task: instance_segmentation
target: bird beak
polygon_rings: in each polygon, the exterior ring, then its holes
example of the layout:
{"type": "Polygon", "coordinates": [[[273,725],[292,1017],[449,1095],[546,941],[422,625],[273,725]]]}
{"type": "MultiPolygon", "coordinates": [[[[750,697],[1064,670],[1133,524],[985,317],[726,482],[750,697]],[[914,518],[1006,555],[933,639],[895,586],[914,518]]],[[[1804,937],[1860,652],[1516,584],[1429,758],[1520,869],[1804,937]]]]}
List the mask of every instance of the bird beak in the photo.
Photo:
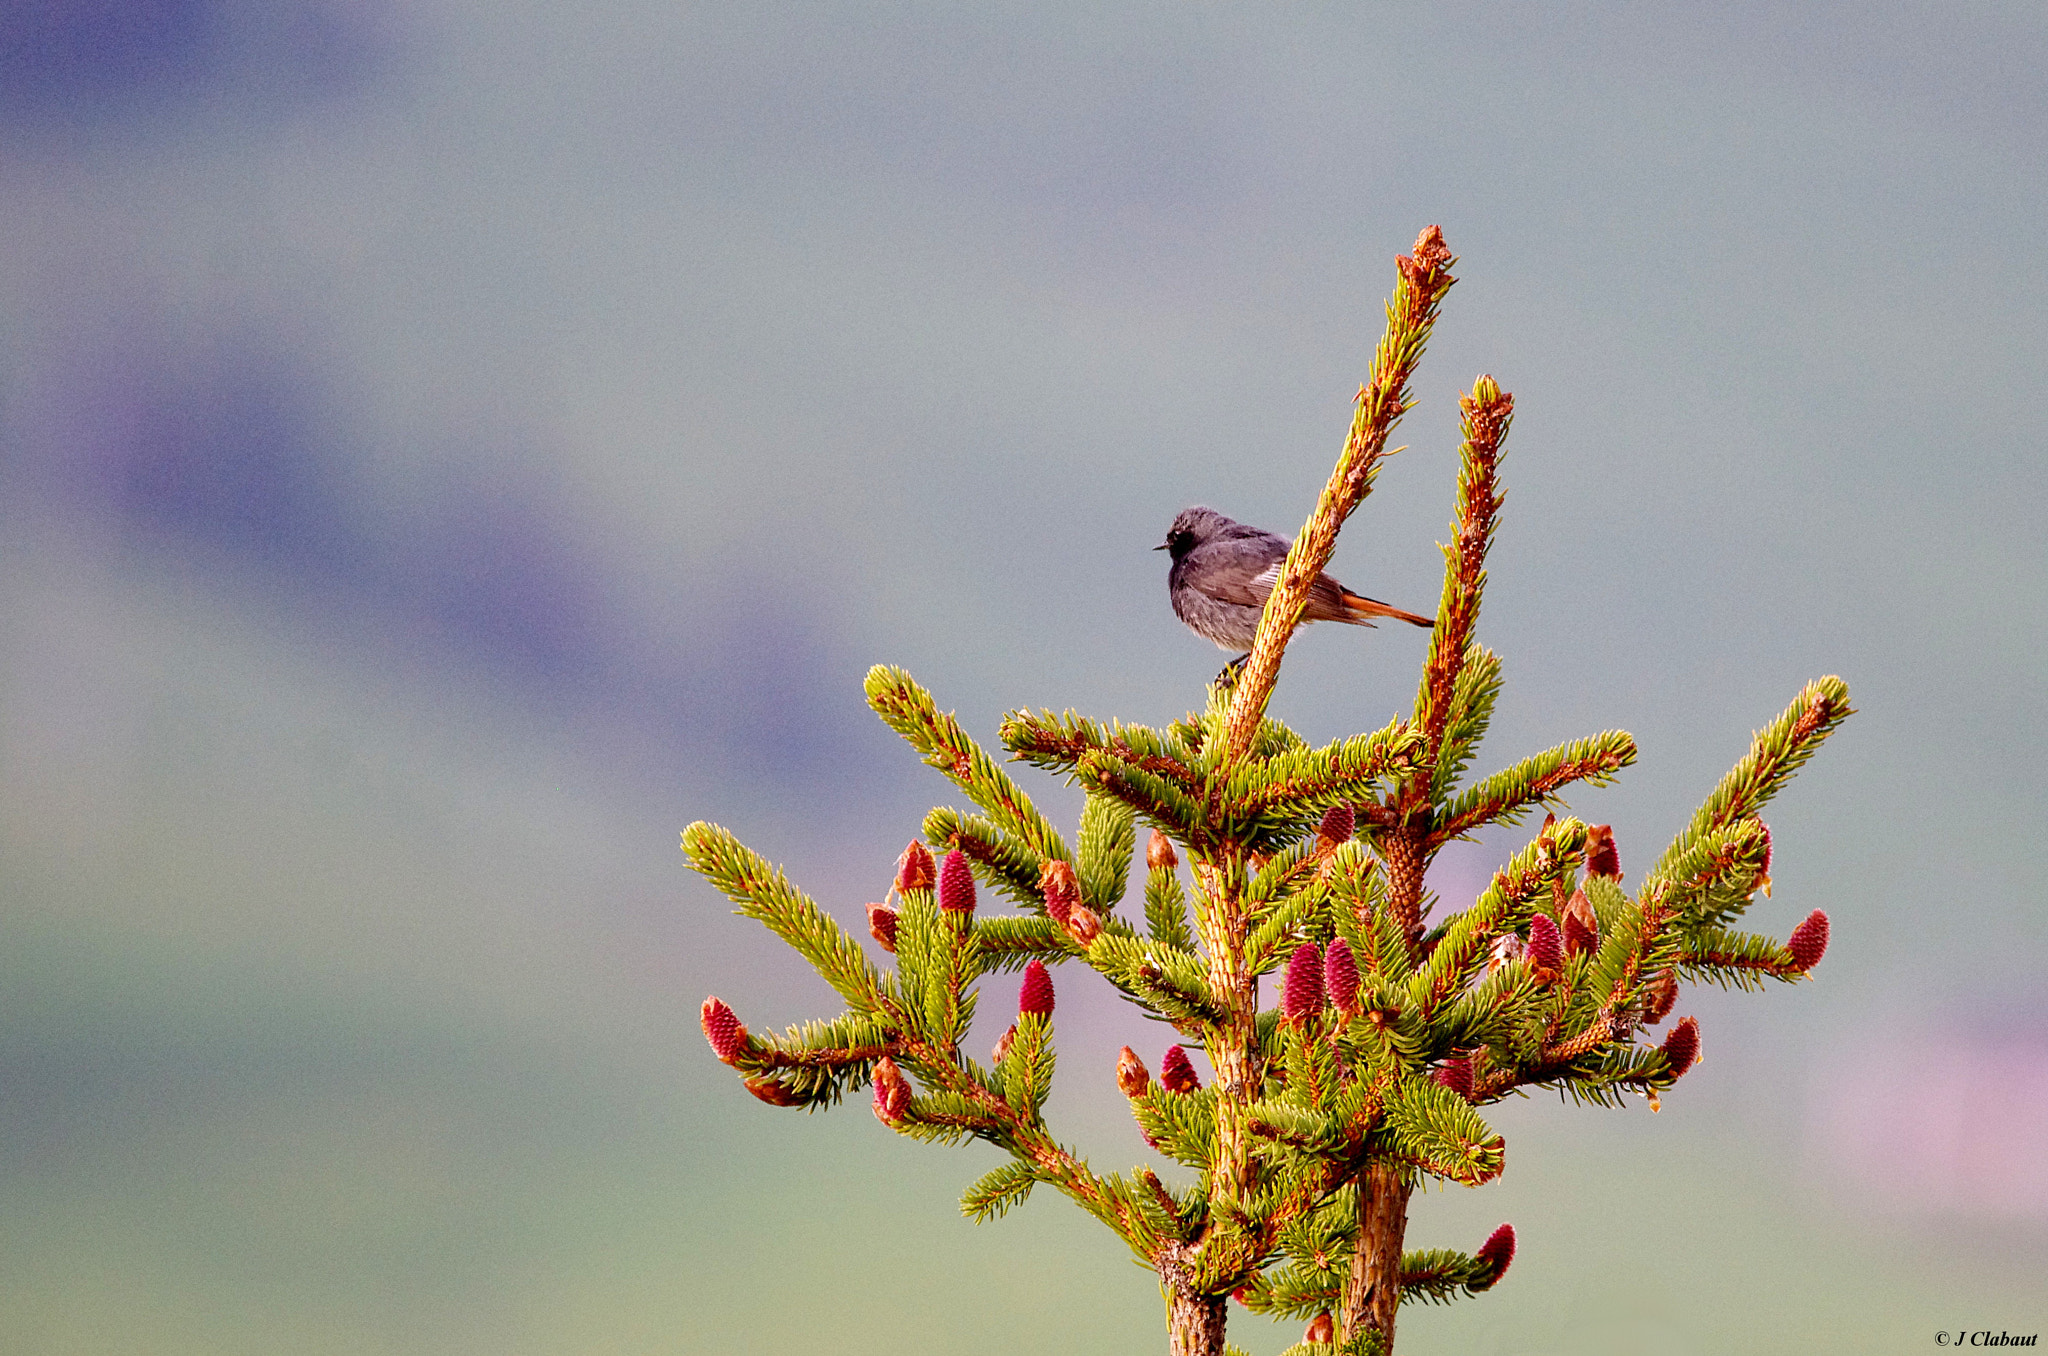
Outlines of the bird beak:
{"type": "Polygon", "coordinates": [[[1169,549],[1169,543],[1161,543],[1161,544],[1152,548],[1154,550],[1164,550],[1169,549]]]}

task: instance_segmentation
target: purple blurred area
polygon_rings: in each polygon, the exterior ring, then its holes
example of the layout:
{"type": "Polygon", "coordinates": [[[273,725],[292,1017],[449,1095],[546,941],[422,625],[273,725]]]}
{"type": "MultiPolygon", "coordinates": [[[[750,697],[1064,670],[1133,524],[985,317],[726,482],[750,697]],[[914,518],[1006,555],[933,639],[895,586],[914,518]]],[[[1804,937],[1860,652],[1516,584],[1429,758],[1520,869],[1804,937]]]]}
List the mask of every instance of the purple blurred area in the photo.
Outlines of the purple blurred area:
{"type": "Polygon", "coordinates": [[[2005,1012],[1966,1026],[1951,1017],[1917,1031],[1887,1029],[1882,1038],[1836,1050],[1819,1071],[1812,1092],[1809,1155],[1817,1171],[1853,1210],[1895,1220],[1917,1218],[1952,1223],[2013,1222],[2048,1228],[2048,1013],[2005,1012]]]}
{"type": "Polygon", "coordinates": [[[382,0],[44,0],[0,0],[0,123],[25,128],[153,117],[185,105],[239,96],[298,102],[362,88],[387,60],[391,19],[382,0]]]}
{"type": "Polygon", "coordinates": [[[526,459],[474,448],[436,458],[450,467],[429,499],[399,507],[380,496],[349,440],[350,418],[310,348],[252,326],[182,342],[139,316],[112,329],[122,337],[80,347],[53,364],[6,432],[4,487],[19,511],[38,503],[104,530],[142,572],[166,554],[254,588],[273,608],[280,633],[355,644],[362,659],[391,647],[431,663],[445,658],[474,667],[549,710],[627,729],[641,773],[674,784],[660,769],[692,766],[763,795],[815,796],[852,755],[854,726],[865,727],[829,588],[805,588],[774,559],[695,570],[675,580],[669,607],[634,613],[620,604],[620,562],[575,528],[563,496],[501,467],[526,459]]]}

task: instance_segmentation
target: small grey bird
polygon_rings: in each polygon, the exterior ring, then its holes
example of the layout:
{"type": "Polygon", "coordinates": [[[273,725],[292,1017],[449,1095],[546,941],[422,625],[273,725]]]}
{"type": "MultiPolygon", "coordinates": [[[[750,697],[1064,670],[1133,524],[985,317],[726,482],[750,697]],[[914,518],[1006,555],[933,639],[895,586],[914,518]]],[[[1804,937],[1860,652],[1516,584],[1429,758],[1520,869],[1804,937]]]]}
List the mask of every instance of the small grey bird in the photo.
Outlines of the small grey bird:
{"type": "MultiPolygon", "coordinates": [[[[1291,542],[1272,533],[1234,521],[1209,508],[1195,505],[1179,513],[1159,549],[1170,551],[1169,592],[1175,614],[1196,633],[1229,651],[1250,651],[1263,606],[1277,580],[1291,542]]],[[[1420,627],[1433,627],[1434,620],[1355,594],[1324,572],[1312,584],[1303,623],[1328,620],[1372,627],[1377,617],[1392,617],[1420,627]]]]}

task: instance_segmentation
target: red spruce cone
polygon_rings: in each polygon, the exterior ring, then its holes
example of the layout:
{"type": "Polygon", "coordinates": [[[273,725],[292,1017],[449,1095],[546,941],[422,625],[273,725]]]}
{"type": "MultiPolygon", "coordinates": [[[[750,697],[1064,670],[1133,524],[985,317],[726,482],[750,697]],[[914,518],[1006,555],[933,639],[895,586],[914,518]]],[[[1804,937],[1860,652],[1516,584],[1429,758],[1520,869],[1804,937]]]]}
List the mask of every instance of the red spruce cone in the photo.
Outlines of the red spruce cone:
{"type": "Polygon", "coordinates": [[[1183,1094],[1193,1093],[1202,1087],[1199,1078],[1184,1049],[1178,1045],[1168,1047],[1162,1060],[1160,1083],[1171,1092],[1183,1094]]]}
{"type": "Polygon", "coordinates": [[[1020,1015],[1033,1015],[1049,1019],[1054,1009],[1054,996],[1053,987],[1048,971],[1041,961],[1034,959],[1027,964],[1020,989],[1018,1010],[1020,1015]]]}
{"type": "Polygon", "coordinates": [[[1319,1314],[1309,1323],[1303,1341],[1314,1344],[1329,1344],[1335,1341],[1335,1330],[1331,1314],[1326,1311],[1319,1314]]]}
{"type": "Polygon", "coordinates": [[[1618,861],[1618,853],[1610,825],[1597,825],[1589,828],[1586,843],[1586,868],[1588,876],[1621,878],[1622,874],[1618,861]]]}
{"type": "Polygon", "coordinates": [[[1320,1010],[1323,1004],[1323,957],[1315,943],[1305,943],[1294,952],[1287,966],[1282,997],[1282,1009],[1286,1020],[1298,1026],[1320,1010]]]}
{"type": "Polygon", "coordinates": [[[913,840],[899,857],[895,888],[900,892],[932,889],[936,878],[936,869],[932,855],[922,842],[913,840]]]}
{"type": "Polygon", "coordinates": [[[888,952],[893,954],[896,950],[897,913],[885,904],[872,902],[866,905],[871,936],[888,952]]]}
{"type": "Polygon", "coordinates": [[[1431,1076],[1434,1081],[1455,1092],[1462,1098],[1469,1101],[1472,1093],[1472,1072],[1469,1058],[1460,1057],[1447,1060],[1433,1070],[1431,1076]]]}
{"type": "Polygon", "coordinates": [[[749,1043],[749,1033],[731,1008],[715,996],[706,998],[701,1006],[700,1017],[704,1032],[716,1056],[723,1064],[732,1065],[749,1043]]]}
{"type": "Polygon", "coordinates": [[[1553,981],[1561,971],[1563,956],[1562,940],[1556,925],[1548,915],[1538,913],[1532,919],[1526,954],[1531,970],[1543,982],[1553,981]]]}
{"type": "Polygon", "coordinates": [[[975,884],[966,856],[957,849],[946,853],[939,866],[937,891],[939,908],[944,912],[971,913],[975,906],[975,884]]]}
{"type": "Polygon", "coordinates": [[[1485,1288],[1497,1283],[1506,1272],[1511,1264],[1516,1250],[1516,1235],[1511,1223],[1503,1223],[1488,1237],[1475,1254],[1475,1258],[1492,1266],[1491,1279],[1486,1282],[1485,1288]]]}
{"type": "Polygon", "coordinates": [[[1824,955],[1829,941],[1829,920],[1824,911],[1816,909],[1796,927],[1785,945],[1793,957],[1796,969],[1802,973],[1810,970],[1824,955]]]}
{"type": "Polygon", "coordinates": [[[1654,1026],[1660,1023],[1667,1017],[1674,1006],[1679,993],[1679,987],[1675,974],[1669,970],[1664,970],[1653,980],[1648,992],[1643,1021],[1644,1026],[1654,1026]]]}
{"type": "Polygon", "coordinates": [[[1681,1077],[1697,1062],[1700,1049],[1699,1027],[1695,1018],[1689,1016],[1681,1021],[1667,1035],[1660,1048],[1666,1058],[1670,1076],[1675,1079],[1681,1077]]]}
{"type": "Polygon", "coordinates": [[[1354,836],[1356,823],[1354,809],[1349,803],[1333,806],[1322,815],[1316,836],[1316,848],[1319,853],[1331,851],[1354,836]]]}
{"type": "Polygon", "coordinates": [[[1598,937],[1597,920],[1584,890],[1576,890],[1567,905],[1562,923],[1564,948],[1567,955],[1577,955],[1597,947],[1598,937]]]}
{"type": "Polygon", "coordinates": [[[1324,982],[1329,999],[1340,1015],[1348,1018],[1359,1011],[1359,977],[1355,957],[1347,941],[1340,936],[1331,941],[1324,957],[1324,982]]]}
{"type": "Polygon", "coordinates": [[[1768,826],[1758,821],[1764,835],[1764,852],[1755,888],[1761,890],[1767,899],[1771,896],[1772,888],[1770,873],[1773,851],[1773,840],[1768,826]]]}
{"type": "Polygon", "coordinates": [[[1179,863],[1176,851],[1170,839],[1161,831],[1155,828],[1151,831],[1146,848],[1146,863],[1148,870],[1176,869],[1179,863]]]}
{"type": "Polygon", "coordinates": [[[884,1055],[875,1065],[873,1076],[874,1099],[873,1104],[874,1114],[885,1124],[893,1126],[900,1120],[908,1109],[912,1096],[911,1085],[890,1056],[884,1055]]]}
{"type": "Polygon", "coordinates": [[[1116,1072],[1117,1083],[1123,1094],[1130,1098],[1142,1096],[1150,1086],[1150,1074],[1142,1060],[1128,1045],[1120,1050],[1116,1072]]]}
{"type": "Polygon", "coordinates": [[[1072,910],[1080,901],[1081,897],[1077,879],[1072,864],[1060,859],[1048,859],[1041,871],[1040,888],[1043,894],[1048,916],[1058,925],[1065,929],[1072,910]]]}

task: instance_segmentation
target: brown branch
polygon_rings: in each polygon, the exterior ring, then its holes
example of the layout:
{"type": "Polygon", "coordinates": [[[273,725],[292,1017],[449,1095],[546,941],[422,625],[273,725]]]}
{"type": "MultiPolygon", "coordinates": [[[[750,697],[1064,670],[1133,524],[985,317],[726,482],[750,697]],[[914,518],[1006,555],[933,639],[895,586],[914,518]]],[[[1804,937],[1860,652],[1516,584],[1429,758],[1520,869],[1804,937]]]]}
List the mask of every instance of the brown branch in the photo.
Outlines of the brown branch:
{"type": "Polygon", "coordinates": [[[1368,381],[1361,386],[1349,438],[1312,514],[1286,556],[1278,580],[1264,606],[1254,644],[1240,675],[1226,721],[1222,767],[1227,768],[1242,759],[1263,717],[1286,646],[1307,605],[1310,588],[1330,558],[1343,523],[1367,495],[1391,429],[1408,406],[1407,383],[1421,355],[1443,297],[1455,281],[1448,269],[1456,260],[1433,225],[1419,235],[1413,255],[1397,258],[1400,278],[1388,307],[1388,326],[1375,354],[1368,381]]]}
{"type": "MultiPolygon", "coordinates": [[[[1485,561],[1496,525],[1502,497],[1495,482],[1501,444],[1512,417],[1513,398],[1488,377],[1480,377],[1471,394],[1460,397],[1466,443],[1462,446],[1457,518],[1453,521],[1454,543],[1445,548],[1450,560],[1416,715],[1431,767],[1440,757],[1453,694],[1476,624],[1483,590],[1485,561]]],[[[1411,805],[1426,803],[1428,789],[1419,778],[1410,782],[1411,805]]]]}
{"type": "Polygon", "coordinates": [[[1716,951],[1686,951],[1681,953],[1679,964],[1691,966],[1708,966],[1726,969],[1745,970],[1774,975],[1781,975],[1787,973],[1804,974],[1797,967],[1778,960],[1762,960],[1716,951]]]}
{"type": "Polygon", "coordinates": [[[814,1067],[835,1068],[898,1053],[900,1048],[895,1042],[824,1050],[792,1051],[766,1046],[757,1052],[750,1052],[735,1065],[744,1071],[767,1071],[781,1069],[814,1067]]]}

